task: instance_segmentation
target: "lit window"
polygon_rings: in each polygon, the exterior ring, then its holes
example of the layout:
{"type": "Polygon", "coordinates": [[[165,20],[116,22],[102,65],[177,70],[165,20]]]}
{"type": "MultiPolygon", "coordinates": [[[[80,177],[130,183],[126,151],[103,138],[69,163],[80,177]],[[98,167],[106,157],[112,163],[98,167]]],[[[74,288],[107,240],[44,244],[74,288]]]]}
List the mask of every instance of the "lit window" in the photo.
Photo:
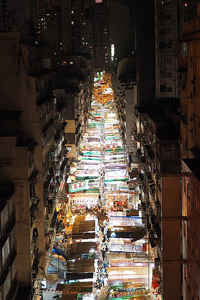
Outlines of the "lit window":
{"type": "Polygon", "coordinates": [[[70,65],[73,65],[73,63],[74,62],[70,61],[70,65]]]}

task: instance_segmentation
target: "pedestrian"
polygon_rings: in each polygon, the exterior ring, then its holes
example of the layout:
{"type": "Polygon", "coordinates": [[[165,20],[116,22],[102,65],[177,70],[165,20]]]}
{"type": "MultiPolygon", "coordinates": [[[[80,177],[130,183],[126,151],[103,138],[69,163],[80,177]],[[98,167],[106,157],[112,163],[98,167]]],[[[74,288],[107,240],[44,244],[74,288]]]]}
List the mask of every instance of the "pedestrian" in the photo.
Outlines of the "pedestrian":
{"type": "Polygon", "coordinates": [[[105,255],[105,250],[103,249],[101,251],[102,253],[102,257],[104,261],[105,255]]]}
{"type": "Polygon", "coordinates": [[[102,278],[102,286],[104,286],[104,278],[102,278]]]}

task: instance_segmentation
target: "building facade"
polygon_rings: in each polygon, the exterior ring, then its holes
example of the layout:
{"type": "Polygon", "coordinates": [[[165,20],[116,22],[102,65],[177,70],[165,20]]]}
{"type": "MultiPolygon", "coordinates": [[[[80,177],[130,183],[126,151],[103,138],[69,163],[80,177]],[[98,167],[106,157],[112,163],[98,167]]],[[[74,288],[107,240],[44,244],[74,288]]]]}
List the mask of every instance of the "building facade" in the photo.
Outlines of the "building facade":
{"type": "Polygon", "coordinates": [[[179,1],[173,0],[168,0],[164,1],[160,0],[161,1],[155,1],[155,63],[156,85],[156,98],[165,98],[170,97],[177,98],[179,97],[178,78],[178,57],[179,53],[178,49],[179,33],[179,18],[180,14],[179,9],[179,1]]]}
{"type": "MultiPolygon", "coordinates": [[[[80,114],[79,122],[75,123],[78,127],[74,133],[74,153],[67,156],[71,149],[70,145],[71,141],[67,139],[65,128],[69,117],[67,113],[68,99],[57,94],[53,85],[55,81],[55,72],[42,67],[42,48],[20,43],[20,33],[2,33],[0,37],[1,49],[1,64],[5,71],[1,75],[1,91],[0,96],[2,100],[0,107],[0,137],[2,146],[0,152],[1,161],[0,178],[3,183],[12,182],[15,187],[15,207],[17,251],[17,281],[20,287],[19,291],[23,292],[28,290],[30,294],[35,282],[41,276],[45,275],[48,266],[47,262],[51,253],[54,241],[56,219],[57,215],[56,209],[60,201],[67,201],[65,187],[66,178],[68,169],[67,165],[70,161],[69,156],[75,156],[78,139],[86,121],[91,91],[87,81],[81,83],[79,95],[80,101],[73,95],[74,106],[80,114]],[[24,260],[28,261],[25,265],[24,260]],[[85,86],[84,90],[81,85],[85,86]]],[[[75,113],[71,117],[75,120],[75,113]]],[[[7,299],[6,295],[1,299],[7,299]]]]}
{"type": "MultiPolygon", "coordinates": [[[[15,299],[17,294],[18,289],[17,274],[17,248],[16,229],[15,206],[15,192],[14,187],[11,182],[10,184],[0,186],[0,246],[0,275],[1,273],[0,280],[0,295],[1,299],[15,299]]],[[[9,162],[1,160],[1,166],[9,162]]]]}
{"type": "Polygon", "coordinates": [[[199,273],[199,239],[198,228],[200,223],[199,212],[199,170],[198,172],[200,143],[199,132],[199,118],[200,114],[199,107],[199,75],[198,71],[199,61],[199,33],[200,7],[197,1],[186,1],[184,13],[184,23],[182,27],[182,38],[180,64],[180,87],[181,113],[181,130],[180,134],[182,166],[182,213],[186,219],[183,226],[182,233],[182,251],[185,262],[183,273],[183,299],[199,299],[200,295],[198,287],[199,273]]]}
{"type": "Polygon", "coordinates": [[[141,204],[145,220],[151,246],[151,250],[154,254],[155,260],[155,267],[159,275],[159,286],[156,292],[166,299],[181,299],[181,290],[182,286],[181,269],[182,261],[180,245],[181,237],[180,225],[182,221],[180,206],[180,160],[179,145],[177,140],[179,133],[179,123],[178,110],[179,104],[172,98],[170,103],[169,99],[158,99],[157,103],[149,100],[145,102],[135,110],[136,120],[135,128],[133,133],[135,142],[134,145],[135,153],[138,157],[139,163],[139,173],[138,177],[140,190],[141,204]],[[173,277],[169,274],[176,274],[173,277]],[[164,112],[167,108],[168,113],[164,112]],[[170,292],[173,288],[173,293],[170,292]]]}

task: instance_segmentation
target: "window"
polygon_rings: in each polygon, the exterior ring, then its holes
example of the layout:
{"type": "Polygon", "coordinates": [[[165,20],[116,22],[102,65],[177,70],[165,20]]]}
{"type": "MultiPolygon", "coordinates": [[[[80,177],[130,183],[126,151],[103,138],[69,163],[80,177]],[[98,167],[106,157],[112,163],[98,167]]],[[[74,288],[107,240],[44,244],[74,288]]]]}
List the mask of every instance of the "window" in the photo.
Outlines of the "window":
{"type": "Polygon", "coordinates": [[[190,200],[190,183],[188,179],[187,180],[187,195],[189,202],[190,200]]]}
{"type": "Polygon", "coordinates": [[[166,19],[170,20],[171,18],[171,14],[166,14],[166,19]]]}
{"type": "Polygon", "coordinates": [[[159,41],[159,49],[165,49],[165,41],[159,41]]]}
{"type": "Polygon", "coordinates": [[[164,16],[164,12],[160,12],[159,15],[159,19],[162,19],[160,20],[164,19],[165,15],[164,16]]]}
{"type": "Polygon", "coordinates": [[[193,248],[194,250],[194,241],[192,237],[190,239],[190,246],[192,253],[194,253],[193,248]]]}
{"type": "Polygon", "coordinates": [[[190,231],[189,227],[187,227],[187,242],[190,247],[190,242],[191,238],[190,231]]]}
{"type": "Polygon", "coordinates": [[[171,26],[170,28],[166,28],[166,32],[167,34],[171,34],[172,30],[171,26]]]}
{"type": "Polygon", "coordinates": [[[167,87],[167,92],[172,92],[172,87],[167,87]]]}
{"type": "Polygon", "coordinates": [[[160,92],[166,92],[166,85],[160,85],[160,92]]]}
{"type": "Polygon", "coordinates": [[[195,209],[198,214],[199,201],[198,197],[196,197],[195,202],[195,209]]]}
{"type": "Polygon", "coordinates": [[[186,42],[182,44],[182,55],[183,57],[187,56],[187,43],[186,42]]]}
{"type": "Polygon", "coordinates": [[[165,70],[161,70],[160,73],[160,77],[165,77],[166,75],[166,74],[165,70]]]}
{"type": "Polygon", "coordinates": [[[173,153],[173,149],[169,149],[171,148],[167,149],[163,149],[163,160],[166,161],[172,161],[174,157],[173,153]]]}
{"type": "Polygon", "coordinates": [[[196,246],[195,257],[195,258],[198,263],[199,257],[199,252],[197,247],[196,246]]]}
{"type": "Polygon", "coordinates": [[[172,77],[172,73],[171,72],[167,72],[167,77],[172,77]]]}
{"type": "Polygon", "coordinates": [[[29,185],[29,194],[30,198],[34,198],[35,196],[35,185],[31,182],[29,185]]]}
{"type": "Polygon", "coordinates": [[[167,49],[171,49],[172,47],[172,42],[170,41],[168,42],[166,42],[166,47],[167,49]]]}
{"type": "Polygon", "coordinates": [[[160,34],[166,35],[165,34],[165,28],[160,28],[160,34]]]}
{"type": "Polygon", "coordinates": [[[197,204],[196,203],[197,208],[197,212],[200,217],[200,200],[197,196],[196,198],[197,204]]]}
{"type": "Polygon", "coordinates": [[[166,4],[171,4],[171,0],[166,0],[166,4]]]}
{"type": "Polygon", "coordinates": [[[190,188],[190,198],[191,204],[195,209],[195,197],[194,192],[192,188],[190,188]]]}
{"type": "Polygon", "coordinates": [[[34,150],[29,152],[28,153],[28,167],[31,168],[34,163],[34,155],[35,151],[34,150]]]}
{"type": "Polygon", "coordinates": [[[164,56],[161,56],[160,59],[160,63],[165,63],[166,61],[164,56]]]}
{"type": "Polygon", "coordinates": [[[184,191],[186,194],[186,178],[184,176],[184,182],[183,180],[184,187],[184,191]]]}

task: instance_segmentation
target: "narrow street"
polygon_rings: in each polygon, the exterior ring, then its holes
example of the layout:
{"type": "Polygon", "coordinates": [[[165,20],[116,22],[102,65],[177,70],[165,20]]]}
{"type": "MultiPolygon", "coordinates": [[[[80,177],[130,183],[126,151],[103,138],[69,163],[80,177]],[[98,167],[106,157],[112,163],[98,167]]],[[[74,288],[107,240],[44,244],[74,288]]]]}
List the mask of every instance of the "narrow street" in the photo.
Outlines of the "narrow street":
{"type": "Polygon", "coordinates": [[[58,275],[56,281],[46,281],[46,285],[43,289],[43,299],[93,300],[114,299],[154,299],[152,294],[157,291],[152,289],[152,281],[154,265],[154,258],[146,234],[145,226],[142,221],[142,216],[140,208],[139,186],[129,190],[128,155],[124,138],[121,129],[118,111],[114,102],[109,74],[101,74],[101,78],[95,79],[93,100],[91,106],[87,127],[83,133],[77,152],[77,158],[67,182],[68,186],[68,203],[59,207],[58,216],[59,224],[52,256],[48,268],[48,278],[58,275]]]}

